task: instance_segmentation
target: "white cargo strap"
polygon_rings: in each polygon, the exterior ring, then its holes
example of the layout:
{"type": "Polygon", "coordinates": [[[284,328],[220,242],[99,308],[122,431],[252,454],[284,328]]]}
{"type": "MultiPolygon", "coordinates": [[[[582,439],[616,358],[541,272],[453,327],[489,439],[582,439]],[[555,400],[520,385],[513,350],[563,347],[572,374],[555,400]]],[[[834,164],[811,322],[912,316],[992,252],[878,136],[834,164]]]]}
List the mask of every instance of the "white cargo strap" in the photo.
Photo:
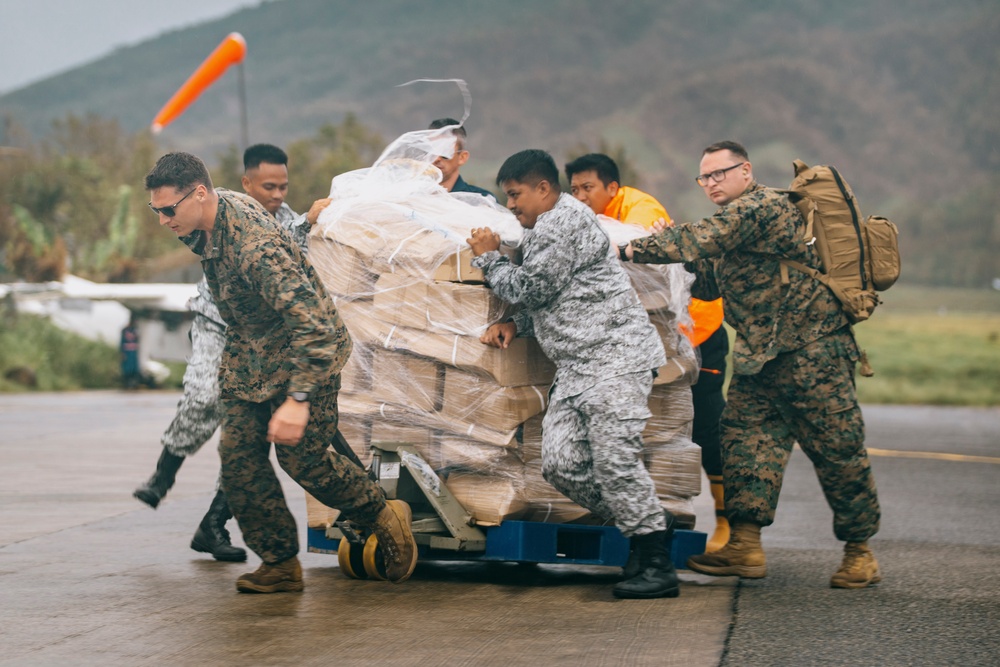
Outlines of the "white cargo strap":
{"type": "Polygon", "coordinates": [[[396,249],[392,253],[387,260],[387,263],[395,270],[393,263],[395,257],[403,248],[408,241],[423,233],[432,231],[431,230],[422,228],[405,238],[401,240],[396,249]]]}
{"type": "Polygon", "coordinates": [[[529,385],[536,395],[538,397],[541,409],[544,411],[546,407],[545,395],[539,390],[537,386],[533,385],[529,385]]]}
{"type": "Polygon", "coordinates": [[[392,325],[392,326],[385,338],[383,342],[383,347],[386,349],[390,349],[390,343],[396,329],[398,325],[392,325]]]}
{"type": "Polygon", "coordinates": [[[462,246],[457,246],[455,253],[455,260],[458,282],[463,282],[461,255],[462,246]]]}

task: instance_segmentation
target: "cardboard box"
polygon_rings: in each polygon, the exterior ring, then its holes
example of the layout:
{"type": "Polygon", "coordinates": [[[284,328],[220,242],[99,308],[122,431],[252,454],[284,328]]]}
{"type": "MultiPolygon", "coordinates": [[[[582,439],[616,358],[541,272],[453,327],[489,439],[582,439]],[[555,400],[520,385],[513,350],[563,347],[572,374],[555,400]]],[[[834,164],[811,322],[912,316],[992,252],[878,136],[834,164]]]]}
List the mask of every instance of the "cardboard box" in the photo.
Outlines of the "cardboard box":
{"type": "Polygon", "coordinates": [[[456,435],[489,444],[498,447],[518,449],[520,445],[517,439],[518,428],[507,430],[498,430],[483,424],[455,419],[441,413],[435,413],[427,416],[432,425],[446,433],[456,435]]]}
{"type": "Polygon", "coordinates": [[[360,417],[342,414],[338,422],[338,429],[352,450],[358,457],[364,466],[368,466],[371,462],[370,442],[371,438],[371,418],[367,416],[360,417]]]}
{"type": "Polygon", "coordinates": [[[501,431],[515,429],[520,424],[544,411],[547,405],[548,387],[532,385],[516,387],[506,387],[499,385],[490,378],[483,375],[466,372],[453,367],[447,367],[445,372],[442,414],[453,419],[480,424],[501,431]]]}
{"type": "Polygon", "coordinates": [[[436,430],[420,426],[402,426],[380,421],[373,424],[371,438],[373,445],[383,442],[405,443],[413,446],[424,460],[434,469],[438,470],[447,466],[441,454],[436,430]]]}
{"type": "Polygon", "coordinates": [[[520,428],[521,458],[525,463],[537,461],[540,461],[541,457],[542,443],[542,423],[545,415],[541,414],[527,420],[520,428]]]}
{"type": "Polygon", "coordinates": [[[691,388],[685,384],[675,384],[671,385],[654,385],[650,394],[648,403],[651,414],[642,436],[645,443],[661,443],[673,441],[678,435],[690,438],[694,414],[691,388]]]}
{"type": "Polygon", "coordinates": [[[702,470],[701,465],[701,448],[685,436],[679,436],[671,442],[646,444],[643,454],[645,465],[653,480],[661,500],[669,498],[693,498],[701,493],[702,470]]]}
{"type": "Polygon", "coordinates": [[[491,444],[498,447],[517,449],[520,445],[517,439],[518,430],[498,431],[476,424],[472,424],[450,419],[437,412],[428,412],[416,410],[406,406],[394,403],[378,402],[371,404],[369,413],[377,421],[400,426],[418,426],[491,444]]]}
{"type": "MultiPolygon", "coordinates": [[[[431,278],[436,281],[443,281],[463,283],[485,283],[485,277],[481,270],[472,266],[471,261],[474,256],[470,247],[460,247],[447,255],[442,263],[431,273],[431,278]]],[[[500,252],[516,264],[521,264],[521,252],[520,247],[501,245],[500,252]]]]}
{"type": "Polygon", "coordinates": [[[685,529],[694,529],[696,522],[696,515],[693,498],[661,498],[661,505],[674,516],[676,528],[685,529]]]}
{"type": "Polygon", "coordinates": [[[499,299],[485,286],[448,282],[427,281],[400,274],[383,274],[376,284],[372,315],[385,322],[438,333],[455,334],[478,337],[493,323],[506,320],[513,311],[512,307],[499,299]]]}
{"type": "Polygon", "coordinates": [[[658,375],[654,380],[654,385],[676,384],[693,385],[697,380],[699,369],[699,361],[692,346],[686,337],[680,333],[671,313],[668,320],[663,311],[659,313],[651,313],[650,318],[657,330],[663,343],[668,362],[658,369],[658,375]]]}
{"type": "Polygon", "coordinates": [[[473,256],[471,248],[456,248],[455,252],[450,253],[431,275],[432,279],[436,281],[446,281],[462,283],[482,283],[486,281],[483,273],[480,269],[472,267],[471,262],[473,256]]]}
{"type": "Polygon", "coordinates": [[[519,481],[504,477],[496,477],[464,473],[453,473],[446,479],[446,485],[458,501],[471,515],[475,524],[483,526],[495,526],[506,520],[519,518],[527,508],[521,494],[521,485],[519,481]]]}
{"type": "Polygon", "coordinates": [[[663,267],[659,265],[624,263],[623,266],[645,310],[654,311],[670,307],[672,297],[670,279],[662,272],[663,267]]]}
{"type": "Polygon", "coordinates": [[[379,412],[379,405],[370,392],[357,392],[341,391],[338,395],[338,408],[341,423],[348,419],[354,422],[368,421],[379,412]]]}
{"type": "Polygon", "coordinates": [[[524,474],[524,464],[519,455],[519,450],[515,448],[502,447],[451,434],[442,433],[438,441],[439,450],[443,463],[443,467],[461,469],[488,475],[521,479],[524,474]]]}
{"type": "Polygon", "coordinates": [[[308,244],[309,250],[308,260],[316,270],[324,285],[331,294],[342,299],[369,299],[373,296],[378,275],[372,271],[370,265],[352,248],[318,234],[310,233],[308,244]]]}
{"type": "Polygon", "coordinates": [[[308,528],[318,528],[325,529],[330,527],[338,518],[340,514],[339,510],[327,507],[310,494],[304,491],[306,499],[307,522],[308,528]]]}
{"type": "Polygon", "coordinates": [[[444,367],[436,362],[422,357],[376,348],[373,352],[373,383],[372,394],[376,401],[404,405],[416,411],[433,412],[441,408],[444,382],[444,367]]]}
{"type": "Polygon", "coordinates": [[[419,355],[459,368],[488,375],[501,386],[550,385],[555,373],[555,365],[543,354],[535,338],[515,338],[506,350],[485,345],[476,337],[439,334],[387,323],[376,318],[355,303],[342,309],[342,316],[356,344],[419,355]]]}
{"type": "Polygon", "coordinates": [[[372,388],[372,352],[370,348],[359,345],[353,347],[352,352],[341,374],[341,391],[352,393],[370,392],[372,388]]]}

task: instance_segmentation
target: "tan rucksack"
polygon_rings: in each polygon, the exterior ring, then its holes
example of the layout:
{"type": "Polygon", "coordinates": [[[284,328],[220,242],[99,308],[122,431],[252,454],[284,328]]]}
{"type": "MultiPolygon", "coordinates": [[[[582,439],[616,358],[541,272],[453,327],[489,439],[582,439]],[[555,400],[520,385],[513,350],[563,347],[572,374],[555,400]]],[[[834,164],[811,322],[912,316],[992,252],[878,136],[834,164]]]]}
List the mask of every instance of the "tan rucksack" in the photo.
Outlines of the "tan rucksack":
{"type": "Polygon", "coordinates": [[[806,273],[828,286],[841,302],[844,312],[852,324],[867,320],[881,301],[876,292],[886,290],[897,281],[900,271],[900,257],[898,247],[898,230],[895,224],[880,215],[862,219],[857,200],[850,187],[833,166],[810,167],[800,160],[794,160],[795,176],[787,192],[791,200],[801,211],[807,223],[804,239],[807,244],[814,243],[822,265],[821,271],[791,260],[782,259],[782,281],[787,283],[787,266],[806,273]]]}

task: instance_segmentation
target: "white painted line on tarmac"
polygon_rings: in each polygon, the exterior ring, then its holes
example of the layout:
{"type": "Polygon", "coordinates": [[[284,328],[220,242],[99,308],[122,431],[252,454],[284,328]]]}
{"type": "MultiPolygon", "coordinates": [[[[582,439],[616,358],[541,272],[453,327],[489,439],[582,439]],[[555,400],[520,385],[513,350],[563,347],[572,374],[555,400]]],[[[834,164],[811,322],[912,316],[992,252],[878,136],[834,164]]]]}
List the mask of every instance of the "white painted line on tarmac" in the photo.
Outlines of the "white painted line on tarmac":
{"type": "Polygon", "coordinates": [[[869,455],[876,456],[941,460],[994,464],[1000,464],[1000,457],[970,455],[936,452],[924,452],[892,450],[871,448],[866,448],[869,455]]]}

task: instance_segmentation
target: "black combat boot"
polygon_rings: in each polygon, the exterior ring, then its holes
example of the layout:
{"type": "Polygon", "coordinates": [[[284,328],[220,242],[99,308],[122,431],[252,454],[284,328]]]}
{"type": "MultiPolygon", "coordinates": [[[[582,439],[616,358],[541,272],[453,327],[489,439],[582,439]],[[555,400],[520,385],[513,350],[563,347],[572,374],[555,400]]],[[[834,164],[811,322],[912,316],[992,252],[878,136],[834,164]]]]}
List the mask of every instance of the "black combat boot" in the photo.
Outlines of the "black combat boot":
{"type": "Polygon", "coordinates": [[[232,516],[224,492],[220,489],[216,494],[207,513],[201,522],[191,542],[191,548],[196,551],[212,554],[215,559],[221,561],[241,562],[246,560],[247,556],[244,549],[232,546],[229,533],[224,526],[232,516]]]}
{"type": "Polygon", "coordinates": [[[639,599],[670,597],[678,597],[680,592],[679,580],[670,556],[669,543],[672,538],[672,530],[651,533],[633,538],[638,552],[639,568],[638,574],[615,585],[613,589],[613,595],[618,598],[639,599]]]}
{"type": "Polygon", "coordinates": [[[638,575],[640,571],[640,564],[637,537],[633,537],[629,539],[630,544],[629,555],[626,565],[623,567],[622,578],[624,580],[630,579],[638,575]]]}
{"type": "Polygon", "coordinates": [[[148,481],[134,491],[133,496],[155,509],[174,483],[176,474],[185,457],[172,454],[165,448],[163,448],[154,473],[148,481]]]}

